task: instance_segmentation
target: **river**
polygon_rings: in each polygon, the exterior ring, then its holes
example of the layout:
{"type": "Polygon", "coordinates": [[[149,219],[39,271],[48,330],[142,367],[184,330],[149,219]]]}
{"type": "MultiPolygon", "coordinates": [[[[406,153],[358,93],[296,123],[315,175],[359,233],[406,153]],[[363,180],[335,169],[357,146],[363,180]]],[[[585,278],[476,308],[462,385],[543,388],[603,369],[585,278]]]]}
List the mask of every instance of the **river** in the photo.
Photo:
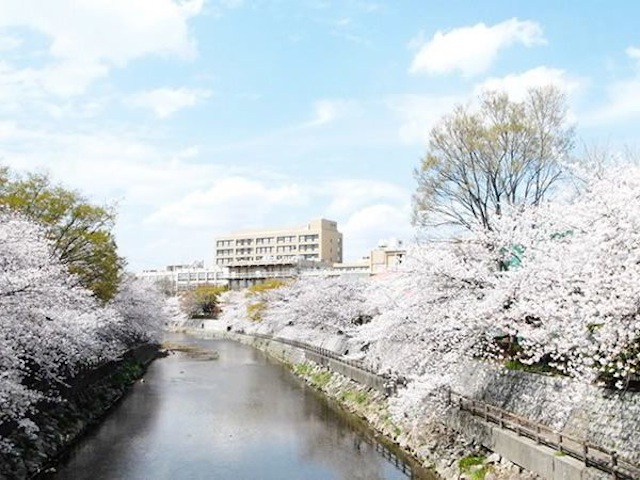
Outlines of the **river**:
{"type": "Polygon", "coordinates": [[[174,335],[171,340],[217,351],[220,358],[207,360],[184,353],[177,353],[155,361],[144,377],[104,422],[81,441],[50,478],[61,480],[155,480],[222,479],[273,480],[295,479],[324,480],[361,480],[430,479],[435,478],[406,459],[391,462],[387,451],[361,425],[296,378],[284,367],[253,348],[225,340],[208,340],[174,335]]]}

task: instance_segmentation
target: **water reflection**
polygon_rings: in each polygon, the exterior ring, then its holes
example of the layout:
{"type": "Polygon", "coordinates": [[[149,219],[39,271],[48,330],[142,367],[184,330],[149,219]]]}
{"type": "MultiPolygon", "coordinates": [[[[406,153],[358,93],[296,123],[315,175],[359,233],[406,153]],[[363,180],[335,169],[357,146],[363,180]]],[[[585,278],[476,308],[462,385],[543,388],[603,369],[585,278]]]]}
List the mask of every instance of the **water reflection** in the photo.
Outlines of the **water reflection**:
{"type": "MultiPolygon", "coordinates": [[[[263,479],[358,480],[405,479],[409,477],[377,451],[376,445],[347,418],[339,413],[314,392],[304,386],[287,371],[254,349],[228,341],[194,339],[186,337],[180,340],[218,350],[219,360],[203,361],[179,353],[157,361],[149,369],[144,382],[136,384],[132,392],[112,415],[78,447],[69,460],[50,478],[61,479],[263,479]]],[[[413,478],[429,478],[422,473],[414,473],[413,478]]]]}

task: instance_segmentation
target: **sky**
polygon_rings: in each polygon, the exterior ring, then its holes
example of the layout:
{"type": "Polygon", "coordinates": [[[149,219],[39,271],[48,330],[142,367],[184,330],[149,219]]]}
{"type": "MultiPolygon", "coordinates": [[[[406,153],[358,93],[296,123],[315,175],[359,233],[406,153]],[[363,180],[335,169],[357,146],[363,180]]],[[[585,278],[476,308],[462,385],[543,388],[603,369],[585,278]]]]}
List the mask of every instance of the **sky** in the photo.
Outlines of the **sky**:
{"type": "Polygon", "coordinates": [[[18,172],[48,172],[55,181],[82,192],[95,203],[115,205],[119,214],[115,231],[119,248],[133,271],[201,260],[213,263],[213,238],[236,230],[298,226],[320,217],[336,220],[344,236],[345,261],[365,256],[380,240],[395,238],[410,242],[416,237],[411,224],[411,197],[416,187],[413,171],[426,151],[430,129],[457,104],[466,104],[484,90],[504,90],[517,100],[530,87],[552,84],[566,92],[577,135],[576,156],[584,146],[610,149],[635,148],[640,142],[640,3],[626,0],[504,1],[421,0],[0,0],[0,163],[18,172]]]}

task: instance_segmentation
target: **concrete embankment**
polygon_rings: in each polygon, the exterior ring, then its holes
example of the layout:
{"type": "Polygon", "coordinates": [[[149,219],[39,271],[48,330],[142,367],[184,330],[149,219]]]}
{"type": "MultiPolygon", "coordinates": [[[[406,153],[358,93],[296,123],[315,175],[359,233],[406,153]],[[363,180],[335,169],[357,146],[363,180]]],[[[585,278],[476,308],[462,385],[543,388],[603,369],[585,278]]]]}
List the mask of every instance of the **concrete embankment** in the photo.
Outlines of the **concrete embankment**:
{"type": "MultiPolygon", "coordinates": [[[[214,331],[194,330],[193,334],[210,338],[225,338],[249,345],[260,350],[290,367],[296,375],[353,414],[365,420],[372,429],[380,434],[380,439],[401,449],[409,456],[416,459],[415,467],[423,472],[429,471],[424,478],[434,478],[457,479],[461,478],[458,460],[474,449],[473,443],[452,434],[441,425],[435,429],[432,425],[428,426],[418,435],[414,432],[407,432],[402,425],[394,421],[389,411],[388,398],[385,394],[387,387],[380,377],[353,367],[343,362],[325,358],[313,352],[280,342],[257,337],[218,330],[214,331]]],[[[500,469],[510,472],[508,478],[534,478],[531,476],[511,476],[518,473],[518,468],[506,462],[500,469]]]]}
{"type": "Polygon", "coordinates": [[[0,453],[0,478],[22,479],[37,478],[67,452],[86,431],[98,423],[125,394],[129,386],[143,375],[147,367],[158,355],[159,346],[149,344],[139,346],[127,352],[117,359],[85,372],[68,381],[68,386],[59,392],[59,397],[50,401],[43,401],[37,405],[37,411],[31,419],[37,427],[37,431],[30,435],[12,425],[1,424],[2,436],[16,446],[11,453],[0,453]]]}
{"type": "MultiPolygon", "coordinates": [[[[459,408],[450,408],[440,416],[440,426],[433,422],[421,425],[414,421],[394,423],[388,410],[389,402],[384,394],[388,387],[380,376],[351,366],[346,362],[281,342],[229,332],[209,332],[214,336],[223,336],[258,348],[290,365],[294,372],[368,421],[371,425],[418,458],[424,464],[431,466],[444,478],[460,478],[459,460],[482,447],[495,454],[485,456],[491,465],[484,465],[489,478],[540,478],[564,480],[602,479],[613,477],[587,462],[573,458],[560,448],[554,448],[486,420],[459,408]],[[317,368],[327,368],[331,376],[323,375],[317,368]]],[[[469,365],[459,379],[465,393],[477,401],[499,407],[566,436],[586,440],[573,446],[583,450],[585,443],[598,439],[599,446],[614,450],[633,463],[639,454],[638,416],[634,414],[640,406],[640,396],[633,394],[608,393],[597,387],[577,386],[566,379],[498,369],[478,363],[469,365]],[[626,428],[621,424],[626,418],[626,428]]],[[[635,478],[626,474],[619,478],[635,478]]]]}

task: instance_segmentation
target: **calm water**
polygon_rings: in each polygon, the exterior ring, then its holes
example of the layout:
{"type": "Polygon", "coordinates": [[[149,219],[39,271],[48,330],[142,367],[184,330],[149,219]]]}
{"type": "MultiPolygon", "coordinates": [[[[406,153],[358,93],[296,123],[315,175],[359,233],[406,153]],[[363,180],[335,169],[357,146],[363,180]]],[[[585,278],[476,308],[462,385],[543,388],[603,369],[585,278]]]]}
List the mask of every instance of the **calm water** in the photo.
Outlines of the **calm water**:
{"type": "Polygon", "coordinates": [[[283,368],[252,348],[224,340],[202,340],[185,337],[173,337],[183,343],[194,343],[219,352],[219,360],[200,360],[180,353],[155,361],[148,370],[143,383],[139,383],[107,420],[78,446],[65,464],[58,467],[55,479],[127,480],[198,479],[314,479],[374,480],[381,479],[429,478],[425,472],[404,473],[380,454],[365,432],[283,368]]]}

